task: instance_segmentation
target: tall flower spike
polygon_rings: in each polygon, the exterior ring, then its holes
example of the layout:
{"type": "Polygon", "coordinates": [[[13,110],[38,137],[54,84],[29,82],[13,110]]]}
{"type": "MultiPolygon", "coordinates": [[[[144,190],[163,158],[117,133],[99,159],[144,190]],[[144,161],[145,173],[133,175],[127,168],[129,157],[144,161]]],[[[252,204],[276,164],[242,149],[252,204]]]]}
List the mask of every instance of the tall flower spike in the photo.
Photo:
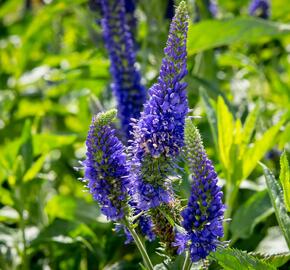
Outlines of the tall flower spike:
{"type": "Polygon", "coordinates": [[[130,132],[131,128],[130,124],[131,118],[138,119],[146,98],[146,91],[144,87],[141,83],[141,77],[139,72],[136,67],[136,58],[134,50],[134,44],[132,36],[126,20],[124,0],[101,0],[101,4],[103,13],[102,25],[105,44],[108,51],[111,63],[110,69],[112,76],[112,89],[117,101],[118,111],[118,116],[120,120],[122,129],[127,139],[130,137],[130,132]]]}
{"type": "Polygon", "coordinates": [[[249,14],[252,16],[256,16],[264,19],[268,19],[270,15],[270,1],[268,0],[252,0],[249,7],[249,14]]]}
{"type": "Polygon", "coordinates": [[[127,208],[127,190],[129,183],[128,177],[129,171],[126,160],[126,156],[124,151],[124,147],[115,135],[115,130],[110,127],[111,121],[115,118],[116,110],[112,110],[107,112],[99,114],[93,117],[86,141],[87,150],[86,155],[87,159],[83,162],[85,174],[85,178],[88,182],[88,187],[95,200],[100,204],[102,213],[107,216],[108,219],[116,221],[123,218],[127,208]]]}
{"type": "Polygon", "coordinates": [[[187,234],[177,233],[176,241],[174,245],[179,247],[179,254],[189,245],[190,256],[192,261],[196,262],[207,257],[211,251],[214,251],[219,244],[218,238],[223,236],[223,218],[225,207],[222,201],[223,194],[220,187],[217,184],[217,175],[211,162],[206,155],[199,132],[193,124],[190,119],[186,120],[185,142],[186,146],[185,149],[189,167],[192,173],[192,180],[193,180],[190,197],[186,208],[182,211],[181,215],[183,218],[182,226],[183,226],[187,234]]]}
{"type": "Polygon", "coordinates": [[[185,117],[188,111],[188,105],[185,91],[187,84],[181,81],[187,73],[186,64],[186,43],[188,24],[188,17],[184,1],[182,1],[177,9],[176,14],[172,21],[166,47],[164,50],[165,56],[162,61],[160,72],[157,83],[152,86],[149,91],[149,99],[144,106],[144,110],[141,114],[139,121],[134,125],[134,141],[131,146],[132,160],[132,167],[135,175],[133,183],[135,187],[134,195],[140,209],[145,210],[159,206],[162,203],[169,203],[173,196],[171,186],[171,182],[168,178],[168,174],[172,169],[175,159],[178,155],[184,143],[184,127],[185,117]]]}

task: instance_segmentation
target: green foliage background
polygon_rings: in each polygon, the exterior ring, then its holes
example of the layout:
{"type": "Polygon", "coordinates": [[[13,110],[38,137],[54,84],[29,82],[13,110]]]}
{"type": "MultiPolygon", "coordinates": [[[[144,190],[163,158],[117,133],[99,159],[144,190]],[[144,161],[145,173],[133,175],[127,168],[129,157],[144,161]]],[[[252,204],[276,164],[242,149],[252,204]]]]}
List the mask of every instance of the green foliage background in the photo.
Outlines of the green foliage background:
{"type": "MultiPolygon", "coordinates": [[[[84,160],[86,135],[93,113],[116,106],[110,90],[109,60],[102,39],[100,26],[93,21],[100,16],[89,11],[86,0],[21,1],[17,0],[1,0],[0,5],[0,269],[137,269],[140,258],[133,245],[123,245],[124,239],[113,232],[112,227],[100,213],[97,205],[85,191],[83,183],[77,180],[83,174],[73,168],[79,166],[78,160],[84,160]]],[[[247,17],[248,1],[236,1],[220,0],[218,20],[211,20],[205,12],[202,22],[190,25],[188,45],[188,63],[189,73],[187,77],[189,102],[194,115],[200,115],[201,119],[195,121],[201,132],[209,155],[213,160],[225,190],[228,215],[233,220],[226,227],[228,239],[232,239],[231,246],[250,252],[273,253],[287,252],[287,245],[279,226],[279,213],[269,196],[274,176],[268,177],[268,192],[260,161],[266,164],[278,179],[280,168],[278,159],[284,147],[289,157],[290,125],[289,120],[290,94],[290,6],[287,0],[272,0],[271,21],[247,17]]],[[[158,75],[169,24],[165,16],[167,1],[140,0],[137,9],[138,26],[136,32],[138,48],[138,64],[142,72],[144,84],[149,87],[158,75]]],[[[289,253],[278,259],[266,259],[274,267],[289,267],[289,253]]],[[[189,176],[185,174],[181,193],[185,198],[189,193],[189,176]]],[[[149,248],[155,264],[161,261],[154,251],[158,243],[150,243],[149,248]]],[[[188,0],[192,22],[194,16],[193,1],[188,0]]],[[[289,197],[290,189],[283,188],[284,198],[289,197]]],[[[225,254],[216,253],[215,257],[222,262],[225,254]]],[[[284,212],[284,221],[289,225],[289,213],[284,212]]],[[[229,255],[238,256],[236,250],[228,250],[229,255]]],[[[284,162],[284,173],[288,169],[284,162]]],[[[224,260],[220,265],[225,268],[224,260]]]]}

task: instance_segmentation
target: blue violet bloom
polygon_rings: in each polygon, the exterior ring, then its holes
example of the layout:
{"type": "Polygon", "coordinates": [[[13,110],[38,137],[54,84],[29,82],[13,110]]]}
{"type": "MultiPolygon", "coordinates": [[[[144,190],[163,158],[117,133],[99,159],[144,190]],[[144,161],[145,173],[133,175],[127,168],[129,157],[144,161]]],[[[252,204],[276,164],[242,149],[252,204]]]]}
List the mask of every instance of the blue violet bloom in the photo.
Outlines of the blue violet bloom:
{"type": "Polygon", "coordinates": [[[225,207],[222,201],[223,195],[221,188],[217,185],[218,179],[212,163],[207,157],[199,132],[193,124],[190,119],[186,119],[185,143],[186,145],[185,150],[190,170],[192,173],[192,181],[191,194],[186,208],[181,213],[183,220],[182,225],[186,233],[177,231],[175,243],[173,245],[178,247],[178,252],[181,253],[188,247],[192,262],[196,262],[207,257],[211,251],[215,251],[220,242],[218,239],[223,236],[223,223],[225,207]]]}
{"type": "Polygon", "coordinates": [[[84,167],[84,179],[88,182],[87,186],[94,199],[100,204],[102,213],[107,216],[108,219],[115,221],[123,218],[127,210],[127,205],[129,181],[128,176],[130,170],[126,160],[125,148],[115,135],[115,130],[110,127],[110,123],[114,118],[116,114],[116,110],[112,110],[105,113],[99,113],[98,115],[94,116],[89,130],[86,142],[87,150],[86,155],[86,159],[83,163],[84,167]]]}
{"type": "Polygon", "coordinates": [[[112,89],[117,101],[118,112],[118,116],[120,120],[122,130],[126,138],[130,138],[131,125],[130,124],[131,118],[138,119],[144,103],[146,99],[146,89],[141,83],[141,76],[136,66],[136,57],[134,49],[134,43],[131,31],[126,18],[125,8],[125,4],[124,0],[101,0],[101,4],[103,15],[102,24],[104,41],[109,54],[109,57],[111,62],[110,69],[112,76],[112,89]]]}
{"type": "Polygon", "coordinates": [[[185,3],[181,2],[172,21],[166,46],[164,50],[166,56],[163,58],[158,81],[149,90],[149,99],[144,106],[144,110],[141,114],[139,121],[133,124],[134,130],[134,138],[131,144],[130,148],[132,164],[132,169],[134,174],[133,183],[135,200],[141,210],[146,210],[157,207],[162,203],[168,203],[173,199],[171,181],[168,176],[174,166],[175,159],[179,154],[181,149],[184,144],[184,131],[185,117],[188,112],[188,103],[185,89],[187,84],[181,81],[187,73],[186,61],[187,57],[186,46],[188,23],[188,18],[185,3]]]}

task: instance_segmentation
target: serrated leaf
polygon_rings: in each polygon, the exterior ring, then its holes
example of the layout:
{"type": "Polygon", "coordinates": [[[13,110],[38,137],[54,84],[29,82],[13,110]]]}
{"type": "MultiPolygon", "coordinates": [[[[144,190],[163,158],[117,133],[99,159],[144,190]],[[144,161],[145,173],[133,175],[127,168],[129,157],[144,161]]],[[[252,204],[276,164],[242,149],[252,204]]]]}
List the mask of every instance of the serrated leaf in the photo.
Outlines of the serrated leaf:
{"type": "Polygon", "coordinates": [[[289,164],[287,158],[286,152],[284,151],[281,156],[280,159],[280,174],[279,179],[282,185],[284,197],[284,201],[287,211],[290,212],[290,169],[289,164]]]}
{"type": "Polygon", "coordinates": [[[218,262],[218,264],[222,266],[224,268],[222,269],[231,270],[233,269],[238,270],[271,270],[276,269],[276,268],[257,258],[243,251],[236,249],[231,248],[228,248],[224,249],[219,249],[215,252],[210,254],[210,257],[218,262]]]}
{"type": "Polygon", "coordinates": [[[187,49],[188,47],[188,55],[190,56],[201,51],[211,49],[219,46],[230,45],[234,43],[240,42],[248,43],[261,42],[261,38],[269,38],[290,33],[290,26],[287,24],[282,24],[278,23],[251,17],[245,18],[238,17],[224,20],[210,20],[201,22],[197,24],[190,24],[188,34],[187,49]]]}
{"type": "Polygon", "coordinates": [[[251,252],[250,254],[257,258],[262,260],[267,263],[275,267],[280,267],[282,266],[289,261],[290,261],[290,252],[279,253],[275,254],[267,254],[256,252],[251,252]]]}
{"type": "Polygon", "coordinates": [[[281,187],[277,180],[275,178],[273,174],[265,165],[261,163],[261,165],[263,168],[264,173],[266,180],[267,185],[272,204],[274,207],[278,223],[282,231],[287,243],[289,248],[290,248],[290,217],[288,213],[287,212],[286,207],[284,203],[283,192],[281,187]]]}
{"type": "Polygon", "coordinates": [[[267,190],[256,193],[248,199],[245,203],[240,206],[236,212],[230,225],[230,229],[233,235],[232,237],[233,239],[240,238],[248,238],[252,233],[256,225],[265,219],[274,212],[274,208],[272,206],[267,190]]]}
{"type": "Polygon", "coordinates": [[[243,164],[243,168],[242,179],[246,179],[248,177],[261,159],[272,146],[275,142],[275,138],[276,138],[279,131],[279,130],[284,123],[286,119],[284,116],[278,123],[266,131],[261,138],[256,141],[255,142],[253,146],[253,147],[247,149],[244,153],[243,157],[244,161],[243,164]]]}

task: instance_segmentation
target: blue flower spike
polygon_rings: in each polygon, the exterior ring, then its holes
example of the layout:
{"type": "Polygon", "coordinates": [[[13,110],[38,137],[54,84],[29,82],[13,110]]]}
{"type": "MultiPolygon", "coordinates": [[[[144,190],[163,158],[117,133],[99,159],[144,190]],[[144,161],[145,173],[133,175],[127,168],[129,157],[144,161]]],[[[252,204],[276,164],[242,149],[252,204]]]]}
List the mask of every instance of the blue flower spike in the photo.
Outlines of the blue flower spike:
{"type": "Polygon", "coordinates": [[[128,209],[127,203],[128,201],[128,194],[129,182],[128,178],[129,172],[129,167],[126,160],[125,148],[120,141],[115,135],[115,130],[110,125],[116,115],[116,110],[110,110],[110,111],[99,114],[93,117],[88,134],[86,142],[87,150],[86,155],[86,159],[83,163],[84,167],[84,179],[87,180],[87,186],[94,199],[100,204],[102,213],[107,216],[108,220],[116,221],[124,218],[128,209]]]}
{"type": "Polygon", "coordinates": [[[131,144],[132,164],[133,172],[135,173],[134,182],[135,190],[134,195],[140,209],[146,210],[157,207],[162,203],[166,204],[173,200],[173,193],[171,185],[171,181],[168,176],[184,144],[184,131],[185,117],[188,111],[188,105],[186,93],[186,83],[182,81],[187,72],[186,61],[187,57],[186,44],[188,25],[188,16],[185,3],[183,0],[178,7],[175,15],[172,21],[166,46],[164,50],[165,56],[162,61],[160,72],[157,82],[149,90],[149,100],[145,103],[143,111],[139,120],[133,125],[134,129],[134,139],[131,144]]]}
{"type": "Polygon", "coordinates": [[[185,142],[185,152],[190,170],[192,174],[192,181],[191,194],[186,207],[181,213],[182,219],[183,217],[182,225],[186,233],[182,232],[177,232],[176,240],[174,245],[178,247],[178,252],[181,253],[188,247],[192,262],[196,262],[207,257],[211,251],[215,251],[220,244],[219,238],[223,237],[223,223],[225,207],[222,201],[223,195],[221,188],[217,185],[218,179],[212,163],[207,157],[199,132],[190,119],[186,119],[185,142]]]}
{"type": "MultiPolygon", "coordinates": [[[[141,76],[139,71],[136,66],[136,57],[134,47],[135,47],[132,35],[132,31],[128,25],[128,17],[126,20],[125,4],[124,0],[101,0],[101,4],[103,15],[102,24],[104,41],[108,52],[111,64],[110,66],[110,70],[112,77],[112,89],[117,101],[118,113],[118,118],[120,119],[121,127],[126,139],[130,139],[131,124],[130,126],[131,118],[138,119],[143,108],[143,105],[146,99],[146,89],[141,83],[141,76]]],[[[129,9],[134,3],[131,1],[125,1],[129,9]]]]}

